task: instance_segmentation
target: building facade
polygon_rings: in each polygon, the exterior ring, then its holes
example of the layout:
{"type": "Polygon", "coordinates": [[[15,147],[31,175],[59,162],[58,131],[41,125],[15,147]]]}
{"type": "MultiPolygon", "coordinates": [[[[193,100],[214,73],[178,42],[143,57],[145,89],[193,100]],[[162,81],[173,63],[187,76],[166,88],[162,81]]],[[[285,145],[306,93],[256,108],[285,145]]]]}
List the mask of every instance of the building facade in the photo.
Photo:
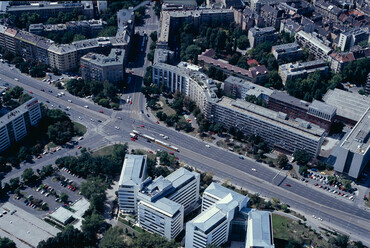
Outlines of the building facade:
{"type": "Polygon", "coordinates": [[[332,50],[331,48],[325,45],[318,39],[307,33],[303,31],[299,31],[295,36],[296,40],[297,43],[303,47],[308,49],[309,53],[313,54],[314,55],[316,59],[321,59],[327,61],[332,50]]]}
{"type": "Polygon", "coordinates": [[[318,60],[301,63],[294,63],[296,64],[290,63],[284,64],[279,66],[279,68],[278,72],[281,78],[284,85],[289,80],[293,80],[293,81],[299,78],[306,78],[309,74],[314,73],[318,71],[322,74],[327,74],[328,72],[328,67],[324,61],[320,59],[318,60]]]}
{"type": "Polygon", "coordinates": [[[297,43],[293,42],[295,43],[290,43],[279,45],[273,46],[271,51],[274,56],[276,59],[277,60],[283,60],[296,61],[300,59],[302,55],[303,50],[299,47],[297,43]]]}
{"type": "Polygon", "coordinates": [[[338,46],[341,50],[342,51],[350,50],[353,46],[360,44],[359,43],[364,41],[367,42],[369,41],[369,32],[363,29],[358,28],[354,28],[340,34],[339,39],[338,46]]]}
{"type": "Polygon", "coordinates": [[[253,27],[255,28],[251,28],[248,32],[248,38],[250,43],[250,47],[253,48],[254,48],[258,45],[266,41],[270,41],[273,42],[277,41],[278,37],[278,33],[276,32],[274,27],[267,27],[263,28],[253,27]]]}
{"type": "Polygon", "coordinates": [[[37,99],[33,98],[32,99],[10,112],[0,118],[0,151],[4,151],[12,144],[18,142],[26,136],[30,130],[31,127],[37,126],[41,119],[42,118],[40,104],[37,99]]]}

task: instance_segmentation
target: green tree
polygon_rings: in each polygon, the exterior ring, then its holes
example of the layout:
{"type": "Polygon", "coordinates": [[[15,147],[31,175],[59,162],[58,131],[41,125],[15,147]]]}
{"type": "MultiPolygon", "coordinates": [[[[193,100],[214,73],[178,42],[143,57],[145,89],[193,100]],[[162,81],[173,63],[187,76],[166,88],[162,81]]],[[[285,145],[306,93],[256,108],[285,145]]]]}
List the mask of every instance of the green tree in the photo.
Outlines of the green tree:
{"type": "Polygon", "coordinates": [[[34,173],[33,169],[32,168],[28,168],[24,170],[21,176],[22,180],[27,184],[31,183],[33,181],[34,173]]]}
{"type": "Polygon", "coordinates": [[[300,166],[299,169],[299,174],[304,175],[306,175],[308,171],[308,167],[304,165],[302,166],[300,166]]]}
{"type": "MultiPolygon", "coordinates": [[[[105,232],[103,237],[99,244],[99,248],[123,248],[127,247],[124,242],[123,235],[123,229],[117,226],[116,226],[109,229],[105,232]]],[[[126,233],[127,235],[128,231],[126,227],[127,232],[126,233]]]]}
{"type": "Polygon", "coordinates": [[[306,165],[312,158],[312,157],[307,151],[298,149],[298,150],[295,151],[293,155],[294,156],[294,160],[297,161],[298,164],[302,165],[306,165]]]}
{"type": "Polygon", "coordinates": [[[150,38],[151,38],[153,42],[156,42],[158,38],[157,35],[157,31],[155,31],[150,34],[150,38]]]}
{"type": "Polygon", "coordinates": [[[48,238],[46,241],[42,241],[38,244],[37,248],[63,247],[75,248],[88,247],[95,247],[95,243],[89,243],[85,236],[80,230],[76,229],[71,225],[67,225],[63,231],[58,233],[55,237],[48,238]]]}
{"type": "Polygon", "coordinates": [[[144,232],[146,233],[141,233],[137,238],[133,240],[132,247],[133,248],[151,247],[152,248],[175,248],[180,247],[180,244],[179,244],[174,241],[173,240],[169,241],[163,237],[162,237],[157,234],[152,234],[148,233],[144,232]]]}
{"type": "Polygon", "coordinates": [[[62,202],[67,203],[69,198],[69,197],[66,193],[62,192],[60,195],[60,197],[59,197],[62,202]]]}
{"type": "Polygon", "coordinates": [[[279,154],[277,159],[277,163],[280,168],[281,168],[285,167],[288,163],[289,162],[288,157],[284,154],[279,154]]]}
{"type": "Polygon", "coordinates": [[[16,244],[11,240],[5,237],[4,238],[0,238],[0,247],[3,248],[16,248],[16,244]]]}
{"type": "Polygon", "coordinates": [[[84,35],[80,34],[75,34],[73,38],[73,42],[80,41],[81,40],[85,40],[86,38],[84,35]]]}
{"type": "Polygon", "coordinates": [[[111,37],[116,35],[117,31],[117,27],[115,26],[108,26],[103,29],[103,30],[99,32],[99,37],[111,37]]]}
{"type": "Polygon", "coordinates": [[[16,178],[11,178],[9,182],[10,188],[14,190],[19,187],[19,183],[20,183],[19,177],[14,177],[16,178]]]}
{"type": "Polygon", "coordinates": [[[87,216],[82,222],[82,224],[81,229],[88,239],[96,240],[96,236],[97,232],[99,232],[103,226],[105,222],[103,216],[99,214],[92,214],[91,216],[87,216]]]}
{"type": "Polygon", "coordinates": [[[238,48],[243,50],[247,48],[249,45],[249,40],[247,36],[245,35],[241,35],[237,40],[237,44],[238,48]]]}
{"type": "Polygon", "coordinates": [[[24,146],[23,146],[19,149],[18,156],[19,160],[24,161],[24,160],[29,161],[32,159],[32,155],[31,157],[30,152],[28,148],[24,146]]]}

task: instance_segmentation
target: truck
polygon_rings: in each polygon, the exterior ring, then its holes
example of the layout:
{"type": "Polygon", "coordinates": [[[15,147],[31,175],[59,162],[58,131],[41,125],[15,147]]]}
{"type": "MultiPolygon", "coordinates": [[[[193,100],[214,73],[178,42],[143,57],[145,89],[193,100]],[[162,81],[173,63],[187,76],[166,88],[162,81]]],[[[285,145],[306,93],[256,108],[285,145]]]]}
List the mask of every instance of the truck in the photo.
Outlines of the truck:
{"type": "Polygon", "coordinates": [[[134,139],[137,139],[137,135],[134,133],[130,133],[130,137],[134,139]]]}

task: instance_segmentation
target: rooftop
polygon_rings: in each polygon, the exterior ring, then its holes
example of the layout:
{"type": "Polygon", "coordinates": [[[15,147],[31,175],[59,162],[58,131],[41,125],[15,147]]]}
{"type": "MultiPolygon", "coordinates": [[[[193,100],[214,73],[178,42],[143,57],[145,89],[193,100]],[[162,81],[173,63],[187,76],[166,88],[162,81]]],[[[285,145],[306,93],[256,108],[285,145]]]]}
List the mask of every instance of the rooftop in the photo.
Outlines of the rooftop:
{"type": "Polygon", "coordinates": [[[344,117],[351,120],[358,121],[370,105],[370,97],[364,96],[358,94],[345,91],[338,89],[330,90],[323,96],[323,101],[329,105],[337,107],[337,115],[344,117]]]}
{"type": "Polygon", "coordinates": [[[295,121],[290,119],[288,120],[279,117],[279,113],[263,107],[238,99],[239,100],[234,100],[230,98],[224,97],[217,103],[220,105],[234,110],[238,112],[255,118],[279,127],[279,128],[284,129],[297,134],[304,136],[313,140],[320,140],[324,134],[325,130],[315,125],[308,123],[304,121],[295,121]]]}
{"type": "Polygon", "coordinates": [[[179,212],[183,207],[182,205],[175,202],[166,198],[162,198],[154,202],[150,202],[140,201],[139,205],[140,204],[153,208],[157,211],[171,218],[179,212]]]}
{"type": "Polygon", "coordinates": [[[266,211],[258,211],[254,209],[250,211],[248,221],[248,226],[246,239],[246,247],[263,247],[265,248],[274,247],[273,241],[273,237],[271,231],[272,225],[270,217],[270,213],[266,211]]]}
{"type": "Polygon", "coordinates": [[[237,201],[239,203],[241,203],[247,196],[242,195],[234,191],[216,183],[212,182],[206,189],[203,193],[208,194],[216,198],[221,199],[225,197],[230,194],[232,195],[233,199],[237,201]]]}
{"type": "Polygon", "coordinates": [[[336,113],[337,108],[334,106],[329,105],[324,102],[316,100],[315,100],[310,104],[309,108],[311,109],[315,109],[323,113],[327,114],[331,116],[336,113]]]}
{"type": "Polygon", "coordinates": [[[146,168],[146,162],[147,156],[143,155],[136,155],[126,154],[125,157],[123,165],[119,182],[119,185],[139,185],[143,182],[145,174],[146,168]]]}
{"type": "Polygon", "coordinates": [[[167,180],[171,182],[173,187],[176,188],[180,188],[190,180],[192,180],[197,173],[195,172],[191,172],[182,167],[172,173],[166,177],[167,180]]]}
{"type": "Polygon", "coordinates": [[[250,32],[255,36],[260,36],[262,35],[275,33],[275,28],[273,27],[268,27],[262,28],[254,27],[249,30],[249,32],[250,32]]]}
{"type": "Polygon", "coordinates": [[[257,97],[261,95],[262,94],[270,96],[274,91],[270,89],[251,82],[247,80],[241,79],[233,76],[229,76],[225,81],[227,83],[238,85],[243,87],[248,88],[248,95],[254,95],[257,97]]]}
{"type": "Polygon", "coordinates": [[[313,44],[317,47],[321,49],[325,54],[329,54],[332,50],[331,48],[325,45],[319,40],[311,35],[303,31],[299,31],[297,34],[297,35],[302,37],[307,41],[313,44]]]}
{"type": "Polygon", "coordinates": [[[310,103],[299,99],[289,95],[288,93],[280,91],[275,90],[270,96],[270,99],[275,99],[279,101],[283,102],[289,105],[293,105],[300,108],[308,110],[308,105],[309,107],[310,103]]]}
{"type": "Polygon", "coordinates": [[[102,66],[122,65],[123,65],[124,60],[125,50],[123,49],[111,49],[110,55],[106,56],[102,54],[93,53],[89,53],[81,57],[81,61],[84,60],[97,65],[102,66]]]}
{"type": "Polygon", "coordinates": [[[293,42],[294,43],[288,43],[280,45],[272,46],[272,50],[276,50],[276,52],[283,52],[292,51],[296,51],[300,49],[299,45],[297,43],[293,42]]]}
{"type": "Polygon", "coordinates": [[[16,5],[7,7],[7,11],[9,12],[16,11],[22,11],[39,10],[40,8],[45,9],[53,9],[70,8],[74,8],[81,7],[82,9],[83,5],[80,3],[69,3],[59,4],[55,2],[53,3],[43,2],[39,2],[41,3],[35,3],[28,5],[16,5]]]}
{"type": "Polygon", "coordinates": [[[28,108],[32,105],[38,103],[38,100],[35,98],[33,98],[28,101],[15,109],[6,114],[0,118],[0,126],[4,126],[21,116],[28,111],[28,108]]]}
{"type": "Polygon", "coordinates": [[[370,111],[370,106],[364,113],[361,118],[357,123],[350,133],[346,138],[341,145],[342,148],[349,150],[354,153],[363,154],[361,155],[366,154],[369,149],[370,145],[370,111]]]}

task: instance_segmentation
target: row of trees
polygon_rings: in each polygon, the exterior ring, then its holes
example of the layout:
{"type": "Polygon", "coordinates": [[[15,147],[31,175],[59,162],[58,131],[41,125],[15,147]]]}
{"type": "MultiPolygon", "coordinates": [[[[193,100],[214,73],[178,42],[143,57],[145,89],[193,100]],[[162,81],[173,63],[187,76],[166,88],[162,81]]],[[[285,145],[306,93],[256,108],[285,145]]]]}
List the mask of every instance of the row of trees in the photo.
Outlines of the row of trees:
{"type": "Polygon", "coordinates": [[[120,100],[117,94],[117,86],[107,81],[103,82],[92,80],[94,81],[86,81],[82,79],[70,79],[66,84],[66,88],[71,94],[82,97],[93,95],[93,101],[100,105],[104,107],[118,109],[120,100]]]}

